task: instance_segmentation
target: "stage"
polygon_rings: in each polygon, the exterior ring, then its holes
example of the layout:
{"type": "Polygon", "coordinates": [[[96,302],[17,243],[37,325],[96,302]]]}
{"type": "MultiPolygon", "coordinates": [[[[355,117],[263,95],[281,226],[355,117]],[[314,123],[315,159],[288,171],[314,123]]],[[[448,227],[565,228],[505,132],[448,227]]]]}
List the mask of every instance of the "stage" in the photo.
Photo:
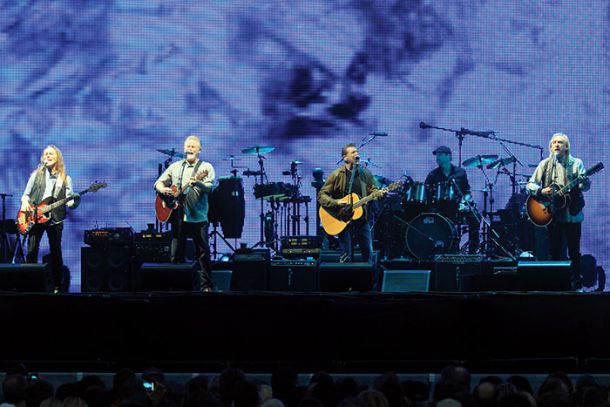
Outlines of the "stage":
{"type": "Polygon", "coordinates": [[[448,363],[461,361],[475,371],[548,373],[553,370],[600,372],[610,369],[610,295],[603,293],[544,292],[513,293],[503,292],[459,293],[360,293],[234,292],[197,294],[188,292],[123,294],[119,293],[48,294],[4,292],[0,297],[1,319],[5,340],[0,352],[3,366],[22,360],[34,371],[111,371],[120,366],[142,369],[152,365],[179,372],[216,371],[230,363],[242,366],[251,372],[269,371],[278,365],[289,364],[302,371],[325,369],[336,372],[425,372],[436,371],[448,363]]]}

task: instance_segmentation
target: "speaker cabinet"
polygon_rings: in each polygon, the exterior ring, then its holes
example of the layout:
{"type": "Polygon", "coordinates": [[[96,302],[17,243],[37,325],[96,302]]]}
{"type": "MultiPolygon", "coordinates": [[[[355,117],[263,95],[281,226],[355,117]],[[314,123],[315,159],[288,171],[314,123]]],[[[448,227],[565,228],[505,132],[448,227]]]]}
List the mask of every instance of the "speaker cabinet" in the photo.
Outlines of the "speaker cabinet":
{"type": "Polygon", "coordinates": [[[471,285],[472,291],[571,291],[571,265],[569,261],[523,261],[518,263],[516,268],[510,269],[506,268],[493,274],[471,275],[471,285]]]}
{"type": "Polygon", "coordinates": [[[143,263],[139,269],[136,280],[136,291],[193,291],[193,286],[194,270],[192,264],[188,263],[183,264],[157,263],[143,263]]]}
{"type": "Polygon", "coordinates": [[[317,261],[311,260],[277,260],[271,262],[269,273],[269,290],[274,291],[317,291],[317,261]]]}
{"type": "Polygon", "coordinates": [[[381,291],[384,292],[396,293],[405,292],[425,292],[429,291],[429,287],[431,270],[395,270],[384,270],[381,291]]]}
{"type": "Polygon", "coordinates": [[[0,264],[0,291],[29,292],[51,292],[53,289],[53,283],[50,268],[46,263],[41,264],[0,264]]]}
{"type": "Polygon", "coordinates": [[[130,248],[121,246],[100,246],[96,247],[85,247],[81,248],[81,292],[125,292],[130,291],[134,288],[132,271],[134,267],[130,248]]]}
{"type": "Polygon", "coordinates": [[[320,291],[329,292],[370,291],[372,289],[373,275],[373,264],[365,262],[357,263],[321,263],[319,267],[319,287],[320,291]]]}

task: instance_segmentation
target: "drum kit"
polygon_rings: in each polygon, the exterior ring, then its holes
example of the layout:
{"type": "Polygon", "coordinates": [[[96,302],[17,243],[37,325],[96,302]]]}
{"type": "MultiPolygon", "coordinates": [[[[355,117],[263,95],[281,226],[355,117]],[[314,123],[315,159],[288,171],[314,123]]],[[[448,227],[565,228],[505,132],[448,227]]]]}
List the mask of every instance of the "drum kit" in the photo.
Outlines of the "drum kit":
{"type": "Polygon", "coordinates": [[[377,214],[374,233],[378,247],[386,257],[410,257],[420,261],[433,260],[437,255],[467,253],[467,246],[460,247],[461,238],[468,228],[483,225],[480,246],[479,253],[489,257],[514,257],[516,252],[521,249],[515,239],[519,239],[519,233],[515,233],[515,224],[523,219],[523,204],[524,191],[513,193],[505,209],[494,211],[493,191],[500,174],[508,174],[511,179],[513,191],[520,189],[527,181],[516,180],[516,176],[528,176],[507,171],[506,167],[517,162],[514,157],[501,158],[497,155],[479,155],[465,159],[461,164],[464,169],[475,168],[481,170],[486,180],[485,188],[479,189],[472,189],[471,192],[483,192],[483,207],[481,212],[474,201],[464,201],[462,192],[454,181],[440,182],[429,185],[407,176],[402,188],[399,192],[391,194],[377,214]],[[496,170],[496,177],[492,182],[486,174],[485,170],[496,170]]]}
{"type": "MultiPolygon", "coordinates": [[[[245,217],[245,198],[242,178],[238,175],[241,168],[247,168],[240,173],[246,177],[254,177],[255,183],[253,190],[254,198],[260,201],[259,211],[260,223],[260,239],[253,247],[264,246],[277,250],[281,235],[301,235],[301,224],[303,219],[305,226],[305,234],[309,235],[309,226],[308,205],[312,197],[302,195],[300,191],[302,185],[298,167],[302,162],[294,159],[290,163],[290,169],[281,173],[292,178],[290,182],[270,182],[265,168],[265,155],[274,151],[276,147],[267,145],[257,145],[240,150],[243,156],[256,156],[258,165],[256,170],[234,165],[243,158],[232,155],[225,157],[222,161],[229,161],[231,165],[230,176],[219,177],[217,185],[210,195],[209,220],[214,229],[211,235],[212,257],[216,256],[217,235],[224,241],[232,251],[236,249],[226,240],[231,238],[236,239],[241,238],[245,217]],[[224,236],[217,229],[219,223],[222,228],[224,236]],[[306,205],[302,216],[301,205],[306,205]],[[266,205],[270,206],[265,210],[266,205]]],[[[158,152],[169,156],[165,163],[166,169],[173,157],[184,158],[184,154],[178,152],[174,149],[159,149],[158,152]]],[[[163,169],[160,164],[159,171],[163,169]]]]}

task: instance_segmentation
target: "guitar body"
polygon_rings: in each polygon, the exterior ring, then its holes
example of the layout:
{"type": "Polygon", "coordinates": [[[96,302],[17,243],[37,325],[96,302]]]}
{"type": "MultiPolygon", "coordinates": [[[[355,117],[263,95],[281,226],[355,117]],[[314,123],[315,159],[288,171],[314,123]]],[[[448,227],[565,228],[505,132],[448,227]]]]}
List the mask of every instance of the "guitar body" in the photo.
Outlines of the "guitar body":
{"type": "Polygon", "coordinates": [[[568,203],[568,196],[558,196],[553,199],[540,197],[528,196],[526,203],[526,209],[528,217],[533,224],[540,227],[544,227],[551,223],[553,219],[553,212],[566,207],[568,203]]]}
{"type": "Polygon", "coordinates": [[[336,210],[320,207],[319,213],[322,226],[329,235],[335,236],[342,232],[352,220],[356,220],[362,217],[364,212],[362,206],[355,207],[351,216],[347,217],[345,213],[346,208],[349,208],[350,202],[357,203],[360,199],[357,194],[353,193],[351,195],[352,202],[349,194],[338,200],[338,202],[347,204],[347,206],[343,206],[336,210]]]}
{"type": "MultiPolygon", "coordinates": [[[[155,210],[157,219],[161,222],[167,222],[171,216],[173,210],[177,209],[179,205],[178,201],[172,196],[165,196],[157,193],[155,200],[155,210]]],[[[174,189],[175,185],[171,187],[174,189]]]]}
{"type": "MultiPolygon", "coordinates": [[[[170,187],[172,191],[172,196],[157,193],[155,200],[155,211],[157,219],[161,222],[167,222],[170,218],[173,211],[181,206],[181,199],[185,191],[189,187],[188,183],[183,186],[181,191],[176,184],[170,187]]],[[[194,178],[201,181],[208,175],[208,171],[204,170],[196,175],[194,178]]]]}
{"type": "Polygon", "coordinates": [[[46,207],[48,202],[50,199],[49,197],[48,199],[35,206],[35,210],[32,212],[27,212],[19,210],[17,217],[17,228],[19,233],[23,235],[27,234],[35,224],[42,224],[47,222],[51,219],[48,213],[44,213],[43,209],[46,207]]]}

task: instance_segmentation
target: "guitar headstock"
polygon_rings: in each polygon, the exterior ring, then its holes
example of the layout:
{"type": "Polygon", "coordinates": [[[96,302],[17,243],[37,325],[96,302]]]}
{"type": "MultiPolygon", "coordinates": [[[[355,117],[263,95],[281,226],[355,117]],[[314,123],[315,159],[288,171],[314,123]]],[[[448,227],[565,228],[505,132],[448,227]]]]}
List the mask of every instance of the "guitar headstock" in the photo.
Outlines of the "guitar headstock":
{"type": "Polygon", "coordinates": [[[87,188],[87,192],[96,192],[100,189],[107,187],[107,183],[103,182],[97,182],[97,181],[93,183],[87,188]]]}
{"type": "Polygon", "coordinates": [[[389,192],[399,188],[402,186],[402,183],[398,182],[394,182],[384,189],[388,191],[389,192]]]}

